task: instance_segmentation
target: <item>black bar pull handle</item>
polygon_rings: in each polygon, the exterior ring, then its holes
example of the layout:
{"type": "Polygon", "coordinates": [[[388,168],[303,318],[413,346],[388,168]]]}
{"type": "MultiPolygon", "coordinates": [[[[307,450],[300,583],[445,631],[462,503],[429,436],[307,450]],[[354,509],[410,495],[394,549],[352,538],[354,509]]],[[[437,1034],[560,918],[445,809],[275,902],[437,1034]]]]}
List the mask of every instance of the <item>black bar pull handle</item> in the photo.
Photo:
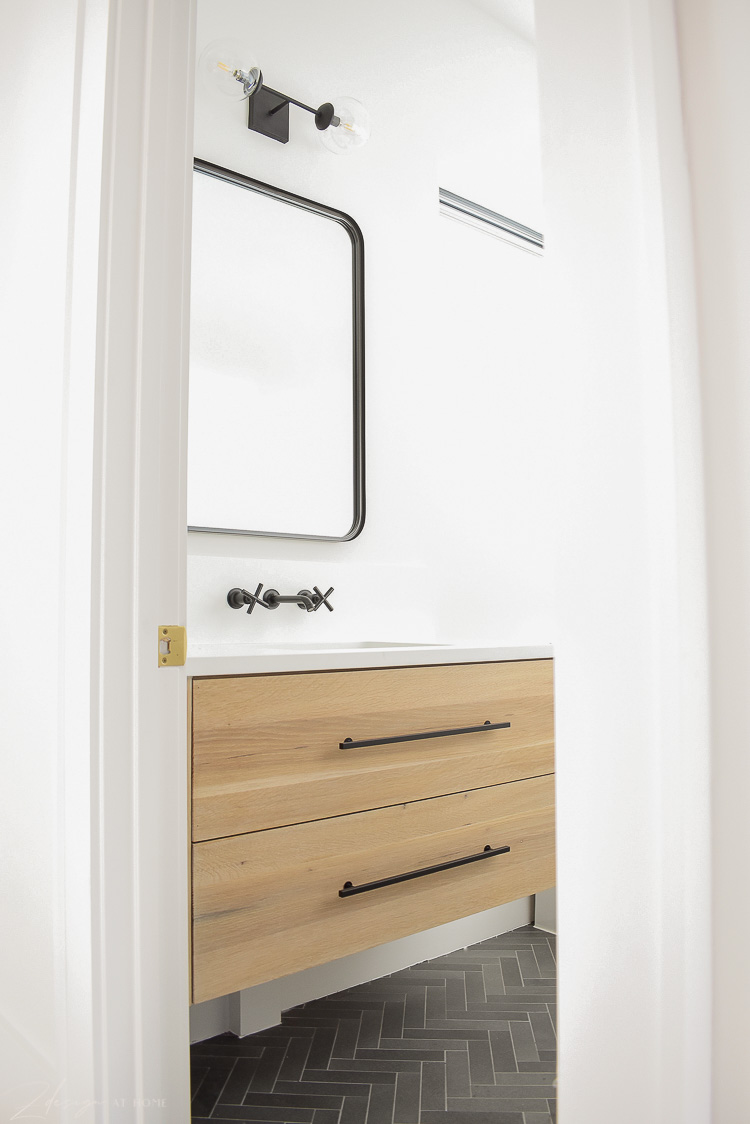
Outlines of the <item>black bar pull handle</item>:
{"type": "Polygon", "coordinates": [[[474,733],[507,728],[511,726],[511,722],[493,723],[487,720],[483,725],[434,731],[395,736],[354,741],[350,737],[339,743],[339,749],[361,748],[418,740],[422,740],[463,734],[474,733]]]}
{"type": "Polygon", "coordinates": [[[350,882],[346,882],[338,894],[342,898],[370,891],[379,888],[410,880],[503,854],[510,852],[510,846],[505,846],[498,848],[493,848],[488,843],[482,852],[428,867],[356,886],[350,882]]]}

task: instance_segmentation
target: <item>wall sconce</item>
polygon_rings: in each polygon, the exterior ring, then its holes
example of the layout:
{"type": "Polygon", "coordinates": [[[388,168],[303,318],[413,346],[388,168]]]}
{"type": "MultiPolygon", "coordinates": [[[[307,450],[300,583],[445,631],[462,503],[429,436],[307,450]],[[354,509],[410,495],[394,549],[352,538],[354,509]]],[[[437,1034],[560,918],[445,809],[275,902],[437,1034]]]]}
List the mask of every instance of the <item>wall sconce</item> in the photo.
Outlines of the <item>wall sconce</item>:
{"type": "Polygon", "coordinates": [[[220,40],[209,44],[201,54],[198,67],[203,84],[212,93],[219,93],[231,100],[248,100],[248,128],[281,143],[289,141],[289,106],[294,105],[312,114],[324,147],[337,154],[345,154],[361,146],[367,141],[370,131],[369,115],[362,105],[354,99],[346,97],[337,98],[335,103],[325,102],[316,108],[307,105],[264,84],[262,72],[243,47],[230,41],[220,40]]]}

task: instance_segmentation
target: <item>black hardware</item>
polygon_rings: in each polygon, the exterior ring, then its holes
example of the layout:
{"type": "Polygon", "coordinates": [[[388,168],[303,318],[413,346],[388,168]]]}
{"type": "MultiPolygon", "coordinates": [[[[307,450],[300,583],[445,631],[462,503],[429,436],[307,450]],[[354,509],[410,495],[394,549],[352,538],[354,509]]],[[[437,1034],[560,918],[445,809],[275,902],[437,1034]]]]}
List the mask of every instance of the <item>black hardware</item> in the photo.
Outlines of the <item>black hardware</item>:
{"type": "Polygon", "coordinates": [[[248,603],[245,599],[246,591],[244,591],[238,587],[231,589],[227,595],[227,601],[230,607],[238,610],[248,603]]]}
{"type": "Polygon", "coordinates": [[[287,603],[296,604],[299,608],[309,612],[315,612],[323,603],[332,612],[334,607],[326,600],[334,591],[332,586],[323,595],[316,585],[314,591],[302,590],[293,595],[280,595],[276,589],[269,589],[261,595],[263,584],[259,583],[254,594],[236,586],[227,593],[227,604],[234,609],[239,609],[247,605],[247,613],[251,614],[256,606],[271,610],[277,608],[282,604],[287,603]]]}
{"type": "Polygon", "coordinates": [[[331,126],[336,127],[340,126],[340,118],[335,115],[334,106],[329,102],[324,103],[316,109],[263,84],[262,81],[248,97],[248,129],[259,133],[282,143],[287,143],[289,139],[289,105],[292,104],[314,115],[316,128],[321,131],[331,126]]]}
{"type": "Polygon", "coordinates": [[[312,600],[304,590],[295,595],[280,595],[278,590],[270,589],[262,596],[266,606],[270,609],[277,609],[281,604],[288,603],[297,604],[298,607],[309,612],[314,611],[314,605],[312,600]]]}
{"type": "Polygon", "coordinates": [[[315,123],[316,127],[319,131],[323,131],[333,124],[336,128],[340,123],[340,119],[336,117],[333,103],[327,102],[319,106],[315,113],[315,123]]]}
{"type": "Polygon", "coordinates": [[[254,594],[249,593],[249,591],[236,587],[230,590],[227,595],[227,602],[232,609],[239,609],[248,604],[247,611],[250,615],[257,604],[264,608],[271,608],[259,597],[263,586],[260,582],[254,594]]]}
{"type": "MultiPolygon", "coordinates": [[[[206,161],[194,159],[194,168],[196,172],[267,197],[338,223],[346,231],[352,246],[352,366],[353,468],[352,491],[353,503],[352,524],[344,535],[321,535],[242,528],[188,525],[188,531],[195,532],[254,535],[323,541],[350,541],[360,534],[364,526],[366,514],[365,491],[365,309],[364,242],[361,230],[353,218],[345,213],[206,161]]],[[[322,112],[329,103],[324,103],[317,112],[322,112]]],[[[256,94],[248,99],[251,107],[256,94]]],[[[286,97],[275,92],[277,99],[286,97]]],[[[282,114],[271,115],[271,121],[282,114]]]]}
{"type": "Polygon", "coordinates": [[[264,85],[260,85],[248,99],[248,129],[259,133],[282,143],[287,143],[289,139],[289,103],[290,99],[264,85]]]}
{"type": "MultiPolygon", "coordinates": [[[[333,612],[333,606],[329,604],[327,599],[333,591],[333,587],[330,587],[325,594],[321,593],[318,587],[314,585],[313,590],[316,597],[312,599],[315,600],[313,611],[317,611],[323,603],[329,611],[333,612]]],[[[301,591],[301,592],[309,595],[309,591],[301,591]]]]}
{"type": "Polygon", "coordinates": [[[510,728],[511,722],[497,723],[491,723],[488,719],[483,725],[419,733],[414,734],[354,741],[349,737],[339,744],[340,749],[362,748],[380,745],[390,744],[416,740],[420,740],[500,729],[510,728]]]}
{"type": "Polygon", "coordinates": [[[510,852],[510,845],[494,849],[488,844],[481,853],[475,854],[440,864],[408,872],[361,885],[355,886],[350,882],[346,882],[343,887],[338,893],[340,898],[346,897],[417,878],[499,855],[510,852]]]}

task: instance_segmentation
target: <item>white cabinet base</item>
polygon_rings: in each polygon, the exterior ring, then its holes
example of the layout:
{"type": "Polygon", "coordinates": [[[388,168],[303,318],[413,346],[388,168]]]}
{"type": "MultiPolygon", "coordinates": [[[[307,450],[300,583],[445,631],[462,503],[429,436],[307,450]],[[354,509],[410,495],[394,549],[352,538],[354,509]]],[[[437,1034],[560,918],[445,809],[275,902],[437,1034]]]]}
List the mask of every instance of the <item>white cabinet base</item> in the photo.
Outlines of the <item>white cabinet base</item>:
{"type": "Polygon", "coordinates": [[[556,909],[556,886],[535,895],[534,900],[534,925],[539,928],[552,933],[557,933],[556,909]]]}
{"type": "Polygon", "coordinates": [[[227,1031],[244,1036],[278,1024],[283,1010],[387,975],[424,960],[431,959],[531,923],[533,915],[533,898],[524,898],[416,934],[235,993],[192,1006],[190,1012],[191,1042],[197,1042],[227,1031]]]}

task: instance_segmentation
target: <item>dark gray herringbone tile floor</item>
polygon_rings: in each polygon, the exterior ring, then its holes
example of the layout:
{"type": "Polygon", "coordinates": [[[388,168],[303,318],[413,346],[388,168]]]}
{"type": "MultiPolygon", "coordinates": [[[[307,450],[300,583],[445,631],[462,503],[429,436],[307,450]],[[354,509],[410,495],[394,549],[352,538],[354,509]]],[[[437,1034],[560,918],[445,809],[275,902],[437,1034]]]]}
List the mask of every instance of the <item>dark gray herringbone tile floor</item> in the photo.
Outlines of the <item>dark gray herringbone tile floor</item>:
{"type": "Polygon", "coordinates": [[[528,926],[284,1013],[281,1025],[241,1039],[228,1034],[192,1046],[193,1121],[248,1121],[271,1124],[548,1124],[555,1119],[555,937],[528,926]]]}

